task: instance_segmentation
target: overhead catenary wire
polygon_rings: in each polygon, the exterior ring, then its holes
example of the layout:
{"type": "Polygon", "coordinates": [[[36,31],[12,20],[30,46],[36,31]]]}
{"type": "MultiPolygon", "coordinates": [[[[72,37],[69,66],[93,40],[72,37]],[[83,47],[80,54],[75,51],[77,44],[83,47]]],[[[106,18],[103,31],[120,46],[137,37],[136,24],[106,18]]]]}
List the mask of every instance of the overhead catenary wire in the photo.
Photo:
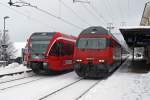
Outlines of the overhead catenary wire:
{"type": "Polygon", "coordinates": [[[34,18],[30,16],[30,17],[23,13],[19,11],[9,7],[6,5],[0,2],[1,5],[9,9],[18,14],[30,19],[33,19],[31,21],[38,23],[42,23],[44,26],[52,28],[53,30],[57,29],[53,27],[54,26],[48,25],[49,24],[42,22],[44,21],[41,21],[34,17],[34,18]]]}
{"type": "Polygon", "coordinates": [[[94,13],[96,12],[91,11],[86,5],[82,4],[83,6],[88,12],[89,13],[93,16],[97,18],[98,19],[100,19],[98,20],[104,24],[106,24],[106,23],[103,19],[99,18],[100,17],[96,14],[94,13]]]}
{"type": "Polygon", "coordinates": [[[92,24],[90,24],[84,19],[80,16],[70,7],[64,2],[61,0],[59,0],[65,7],[69,9],[72,13],[78,17],[78,19],[79,19],[84,23],[90,26],[92,24]]]}
{"type": "MultiPolygon", "coordinates": [[[[136,7],[135,5],[137,1],[138,0],[131,0],[130,5],[130,10],[135,13],[130,13],[130,16],[128,17],[135,16],[133,17],[138,18],[139,14],[141,13],[142,16],[142,14],[139,9],[137,9],[141,7],[136,7]],[[139,12],[138,13],[138,11],[139,11],[139,12]]],[[[136,20],[131,20],[134,21],[136,20]]]]}
{"type": "Polygon", "coordinates": [[[102,16],[104,15],[101,15],[97,9],[90,3],[89,5],[96,14],[105,22],[103,23],[107,23],[108,21],[102,16]]]}
{"type": "MultiPolygon", "coordinates": [[[[19,5],[21,6],[17,5],[18,6],[20,7],[27,6],[34,8],[39,11],[44,13],[52,17],[53,17],[58,20],[62,21],[62,22],[72,26],[78,29],[81,29],[82,31],[83,28],[65,19],[56,15],[52,14],[52,13],[47,11],[43,9],[38,7],[38,6],[33,5],[24,1],[20,0],[22,2],[18,3],[23,5],[19,5]]],[[[12,6],[13,6],[13,5],[12,4],[12,6]]],[[[15,6],[16,6],[16,5],[15,5],[15,6]]]]}
{"type": "Polygon", "coordinates": [[[120,18],[120,22],[123,22],[124,20],[124,15],[122,14],[124,14],[121,7],[120,8],[120,4],[119,1],[121,0],[117,0],[117,5],[119,10],[120,18]],[[121,19],[122,19],[122,20],[121,21],[121,19]]]}
{"type": "Polygon", "coordinates": [[[61,17],[61,7],[62,9],[61,4],[61,0],[59,0],[59,12],[58,16],[61,17]]]}
{"type": "Polygon", "coordinates": [[[127,5],[128,9],[128,11],[127,9],[128,13],[128,18],[130,18],[130,0],[126,1],[128,2],[128,7],[127,5]]]}
{"type": "Polygon", "coordinates": [[[105,12],[107,12],[108,17],[109,17],[110,21],[109,21],[109,24],[111,21],[113,21],[111,14],[110,14],[109,8],[108,6],[106,0],[103,0],[103,5],[104,6],[106,11],[105,12]],[[111,19],[110,18],[111,18],[111,19]]]}
{"type": "Polygon", "coordinates": [[[112,8],[111,4],[109,0],[107,0],[108,7],[108,11],[109,11],[110,17],[112,21],[112,24],[114,22],[114,18],[113,7],[112,8]],[[110,11],[113,13],[112,15],[110,12],[110,11]],[[109,9],[109,8],[110,8],[111,9],[109,9]]]}
{"type": "Polygon", "coordinates": [[[74,24],[63,18],[58,16],[54,15],[51,13],[47,11],[37,7],[33,7],[36,9],[42,12],[55,18],[62,21],[63,22],[72,26],[79,29],[84,29],[79,26],[74,24]]]}

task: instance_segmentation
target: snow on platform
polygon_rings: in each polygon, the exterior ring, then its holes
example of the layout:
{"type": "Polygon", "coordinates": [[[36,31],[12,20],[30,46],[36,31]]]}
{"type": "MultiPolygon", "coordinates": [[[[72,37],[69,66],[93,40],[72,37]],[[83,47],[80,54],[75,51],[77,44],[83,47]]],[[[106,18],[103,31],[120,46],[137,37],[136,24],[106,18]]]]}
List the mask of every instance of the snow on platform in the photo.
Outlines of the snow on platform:
{"type": "Polygon", "coordinates": [[[145,74],[127,73],[118,73],[111,77],[106,80],[108,81],[102,82],[95,87],[80,99],[81,100],[150,100],[150,72],[145,74]]]}
{"type": "Polygon", "coordinates": [[[15,41],[14,46],[17,51],[15,56],[17,57],[21,57],[22,55],[22,48],[25,48],[26,42],[16,42],[15,41]]]}
{"type": "Polygon", "coordinates": [[[32,69],[28,69],[26,66],[20,65],[17,63],[13,63],[11,64],[10,64],[7,66],[6,67],[0,66],[0,75],[8,74],[11,73],[20,72],[24,71],[24,72],[32,69]]]}

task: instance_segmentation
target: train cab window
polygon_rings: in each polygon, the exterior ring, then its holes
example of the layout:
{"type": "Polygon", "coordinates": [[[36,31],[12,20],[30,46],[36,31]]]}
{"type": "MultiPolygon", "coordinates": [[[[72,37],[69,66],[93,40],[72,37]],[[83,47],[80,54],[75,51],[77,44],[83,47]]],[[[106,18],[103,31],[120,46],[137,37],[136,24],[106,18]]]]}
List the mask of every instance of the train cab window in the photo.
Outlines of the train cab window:
{"type": "Polygon", "coordinates": [[[74,46],[71,44],[65,43],[61,43],[61,49],[60,47],[61,51],[60,49],[60,55],[63,56],[68,56],[73,55],[74,50],[74,46]]]}
{"type": "Polygon", "coordinates": [[[59,56],[60,54],[60,43],[56,42],[55,42],[50,51],[49,55],[54,56],[59,56]]]}
{"type": "Polygon", "coordinates": [[[74,49],[74,45],[70,44],[66,44],[66,50],[65,48],[66,52],[66,55],[73,55],[74,49]]]}
{"type": "Polygon", "coordinates": [[[80,38],[77,43],[77,47],[81,49],[103,49],[107,47],[107,39],[105,38],[80,38]]]}
{"type": "Polygon", "coordinates": [[[69,44],[56,42],[56,44],[55,42],[51,49],[49,55],[54,56],[66,56],[69,55],[67,56],[73,55],[74,49],[74,45],[73,44],[69,44]]]}

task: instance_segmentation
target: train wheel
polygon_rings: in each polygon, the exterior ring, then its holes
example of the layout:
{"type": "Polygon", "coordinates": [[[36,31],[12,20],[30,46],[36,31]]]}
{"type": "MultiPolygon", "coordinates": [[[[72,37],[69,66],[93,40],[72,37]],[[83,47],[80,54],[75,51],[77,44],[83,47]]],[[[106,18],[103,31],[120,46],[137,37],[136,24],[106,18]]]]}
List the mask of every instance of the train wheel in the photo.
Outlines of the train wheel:
{"type": "Polygon", "coordinates": [[[81,67],[77,65],[73,68],[75,68],[75,71],[79,77],[83,77],[84,75],[84,73],[82,72],[84,72],[82,67],[81,67]]]}
{"type": "Polygon", "coordinates": [[[36,63],[32,63],[30,66],[32,67],[30,67],[34,73],[39,74],[40,72],[40,64],[36,63]]]}
{"type": "Polygon", "coordinates": [[[37,74],[41,73],[40,72],[40,70],[36,69],[32,69],[33,72],[37,74]]]}

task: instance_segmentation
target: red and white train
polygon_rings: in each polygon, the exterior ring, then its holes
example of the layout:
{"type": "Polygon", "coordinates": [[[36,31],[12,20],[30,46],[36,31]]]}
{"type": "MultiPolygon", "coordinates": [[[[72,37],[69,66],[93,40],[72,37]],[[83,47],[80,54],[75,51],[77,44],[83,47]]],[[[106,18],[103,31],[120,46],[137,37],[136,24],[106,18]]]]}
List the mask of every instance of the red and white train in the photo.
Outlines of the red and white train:
{"type": "Polygon", "coordinates": [[[93,26],[95,27],[90,27],[82,31],[79,36],[76,43],[74,54],[74,62],[75,60],[74,68],[76,73],[81,77],[88,78],[88,77],[92,78],[96,78],[105,77],[109,75],[109,73],[113,72],[122,62],[122,53],[123,49],[124,51],[128,50],[126,49],[119,43],[115,37],[104,28],[103,27],[93,26]]]}
{"type": "Polygon", "coordinates": [[[37,33],[33,33],[28,40],[25,49],[23,49],[23,58],[24,64],[25,64],[30,68],[36,73],[49,72],[57,72],[66,70],[70,70],[73,69],[73,60],[74,46],[77,38],[73,36],[69,35],[66,35],[59,32],[35,32],[37,33]]]}

